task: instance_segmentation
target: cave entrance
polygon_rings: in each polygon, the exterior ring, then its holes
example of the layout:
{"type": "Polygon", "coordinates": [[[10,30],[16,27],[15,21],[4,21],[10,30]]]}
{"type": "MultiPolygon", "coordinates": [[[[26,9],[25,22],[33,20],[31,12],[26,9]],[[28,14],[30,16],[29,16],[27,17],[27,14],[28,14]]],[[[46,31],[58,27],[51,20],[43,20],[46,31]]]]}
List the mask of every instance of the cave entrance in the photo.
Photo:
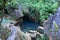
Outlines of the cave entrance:
{"type": "Polygon", "coordinates": [[[25,22],[29,21],[29,15],[27,14],[26,13],[23,17],[23,22],[25,22]]]}
{"type": "Polygon", "coordinates": [[[23,21],[22,25],[23,25],[21,29],[21,30],[25,32],[29,30],[36,30],[39,25],[39,23],[36,23],[32,21],[29,19],[29,15],[25,14],[23,17],[23,21]]]}

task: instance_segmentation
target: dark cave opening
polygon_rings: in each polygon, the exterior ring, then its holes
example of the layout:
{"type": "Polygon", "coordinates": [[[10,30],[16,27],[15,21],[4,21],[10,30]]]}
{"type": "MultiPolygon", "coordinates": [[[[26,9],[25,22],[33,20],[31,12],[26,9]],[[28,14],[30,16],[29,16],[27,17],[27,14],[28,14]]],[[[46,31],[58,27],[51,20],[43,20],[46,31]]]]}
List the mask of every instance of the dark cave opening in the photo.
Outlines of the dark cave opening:
{"type": "Polygon", "coordinates": [[[37,28],[39,25],[39,23],[37,21],[36,23],[32,21],[29,19],[29,14],[28,16],[27,14],[23,16],[23,20],[21,30],[25,32],[29,30],[37,30],[37,28]]]}

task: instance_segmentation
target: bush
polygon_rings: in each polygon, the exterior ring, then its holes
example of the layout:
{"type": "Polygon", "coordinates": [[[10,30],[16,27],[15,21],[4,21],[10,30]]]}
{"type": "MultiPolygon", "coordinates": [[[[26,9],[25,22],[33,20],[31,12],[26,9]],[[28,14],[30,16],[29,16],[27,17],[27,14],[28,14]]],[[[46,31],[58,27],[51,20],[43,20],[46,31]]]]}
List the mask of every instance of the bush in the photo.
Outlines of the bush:
{"type": "Polygon", "coordinates": [[[55,13],[58,6],[58,2],[55,0],[44,0],[46,1],[42,0],[24,0],[26,1],[23,0],[19,2],[21,3],[20,4],[26,7],[30,10],[29,13],[33,16],[35,15],[32,15],[36,13],[35,12],[34,10],[38,11],[37,14],[41,14],[40,15],[38,19],[42,21],[41,22],[44,20],[46,20],[49,16],[50,14],[54,14],[55,13]]]}
{"type": "MultiPolygon", "coordinates": [[[[23,7],[24,10],[25,8],[24,12],[29,14],[31,16],[35,16],[35,14],[39,14],[39,15],[38,19],[41,20],[42,23],[44,19],[45,21],[49,16],[50,14],[54,14],[55,13],[58,6],[58,2],[55,0],[8,0],[6,3],[6,7],[10,6],[9,5],[13,7],[14,9],[16,6],[17,5],[22,5],[23,7]]],[[[1,2],[1,1],[0,0],[0,2],[1,2]]],[[[37,17],[36,16],[36,18],[37,18],[37,17]]]]}

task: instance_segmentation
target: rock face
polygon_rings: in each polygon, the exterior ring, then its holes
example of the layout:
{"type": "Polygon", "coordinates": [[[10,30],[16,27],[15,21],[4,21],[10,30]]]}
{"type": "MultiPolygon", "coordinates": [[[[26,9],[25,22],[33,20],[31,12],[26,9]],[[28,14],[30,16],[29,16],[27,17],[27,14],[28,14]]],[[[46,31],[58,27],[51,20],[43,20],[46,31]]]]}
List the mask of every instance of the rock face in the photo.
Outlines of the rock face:
{"type": "Polygon", "coordinates": [[[36,17],[32,16],[33,17],[29,16],[29,20],[31,20],[31,21],[36,23],[39,22],[38,17],[34,16],[36,17]]]}
{"type": "Polygon", "coordinates": [[[9,14],[17,19],[18,19],[18,18],[23,16],[22,10],[22,6],[21,5],[17,5],[17,8],[13,8],[10,6],[8,6],[7,10],[9,14]]]}
{"type": "Polygon", "coordinates": [[[26,34],[23,32],[18,28],[12,24],[12,26],[11,24],[9,28],[11,31],[10,36],[6,39],[8,40],[31,40],[31,37],[26,34]]]}
{"type": "Polygon", "coordinates": [[[42,34],[44,33],[43,27],[39,26],[38,25],[37,31],[42,34]]]}
{"type": "Polygon", "coordinates": [[[7,10],[9,15],[12,16],[13,19],[17,21],[18,22],[14,25],[18,25],[18,24],[23,22],[23,17],[22,6],[21,5],[17,5],[17,7],[15,8],[10,7],[12,6],[8,6],[7,10]]]}
{"type": "Polygon", "coordinates": [[[25,33],[30,36],[32,40],[36,40],[36,35],[40,33],[34,30],[30,30],[25,33]]]}
{"type": "Polygon", "coordinates": [[[2,30],[0,29],[0,34],[1,35],[0,37],[2,40],[31,40],[31,37],[20,30],[20,27],[19,26],[14,26],[13,24],[10,24],[10,23],[7,24],[4,27],[5,30],[2,29],[2,30]],[[6,32],[5,30],[7,30],[6,32]],[[9,34],[8,33],[9,33],[9,34]],[[8,34],[8,35],[7,35],[8,34]]]}
{"type": "Polygon", "coordinates": [[[44,25],[44,33],[48,35],[51,39],[52,40],[60,40],[60,7],[59,7],[55,15],[51,15],[48,19],[48,20],[44,22],[43,27],[44,25]],[[54,25],[54,21],[55,22],[57,26],[57,30],[56,32],[56,27],[54,25]]]}

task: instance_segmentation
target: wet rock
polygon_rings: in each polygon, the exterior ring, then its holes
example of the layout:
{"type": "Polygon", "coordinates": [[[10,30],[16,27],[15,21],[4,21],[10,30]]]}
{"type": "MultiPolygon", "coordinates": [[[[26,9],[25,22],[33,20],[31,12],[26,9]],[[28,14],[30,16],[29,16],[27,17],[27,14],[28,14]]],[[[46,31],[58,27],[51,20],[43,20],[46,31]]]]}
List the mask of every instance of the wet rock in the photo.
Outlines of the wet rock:
{"type": "Polygon", "coordinates": [[[34,30],[30,30],[27,32],[25,33],[27,34],[33,39],[31,40],[36,40],[36,34],[40,33],[34,30]]]}
{"type": "Polygon", "coordinates": [[[32,16],[33,17],[29,16],[29,20],[36,23],[38,22],[38,19],[37,18],[32,16]]]}
{"type": "Polygon", "coordinates": [[[31,37],[28,36],[30,35],[28,35],[23,32],[18,28],[12,24],[10,24],[10,28],[9,28],[11,31],[10,35],[7,40],[31,40],[31,37]]]}
{"type": "Polygon", "coordinates": [[[51,15],[48,19],[48,20],[44,22],[44,33],[48,35],[48,37],[52,39],[53,40],[60,40],[59,36],[60,38],[60,7],[59,7],[55,15],[51,15]],[[55,22],[58,28],[56,32],[56,29],[53,23],[55,22]]]}
{"type": "Polygon", "coordinates": [[[15,20],[18,22],[15,23],[15,27],[17,25],[22,26],[23,21],[23,17],[21,17],[15,20]]]}
{"type": "Polygon", "coordinates": [[[37,32],[38,32],[42,34],[44,33],[44,31],[43,27],[39,26],[38,25],[37,32]]]}

